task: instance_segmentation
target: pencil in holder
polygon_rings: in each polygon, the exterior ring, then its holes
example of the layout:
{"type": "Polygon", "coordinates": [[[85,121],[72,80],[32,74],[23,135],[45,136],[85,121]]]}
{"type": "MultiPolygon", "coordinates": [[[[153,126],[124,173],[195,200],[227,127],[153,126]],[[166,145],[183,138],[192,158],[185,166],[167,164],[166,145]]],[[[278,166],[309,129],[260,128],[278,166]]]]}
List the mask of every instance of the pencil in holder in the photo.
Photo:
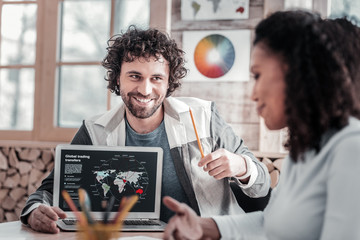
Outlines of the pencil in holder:
{"type": "Polygon", "coordinates": [[[95,223],[95,224],[83,226],[79,224],[77,226],[78,230],[77,235],[77,239],[80,240],[108,240],[117,239],[120,237],[120,233],[122,226],[122,222],[119,223],[115,224],[113,224],[95,223]]]}

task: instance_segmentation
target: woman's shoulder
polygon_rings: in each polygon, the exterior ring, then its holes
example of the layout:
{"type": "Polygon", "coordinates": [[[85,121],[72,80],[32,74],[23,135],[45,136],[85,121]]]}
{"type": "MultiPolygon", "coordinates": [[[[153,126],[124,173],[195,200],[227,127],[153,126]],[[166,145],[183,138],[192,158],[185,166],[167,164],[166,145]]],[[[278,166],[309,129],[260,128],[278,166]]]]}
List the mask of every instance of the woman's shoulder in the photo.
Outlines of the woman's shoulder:
{"type": "Polygon", "coordinates": [[[345,159],[341,161],[346,161],[345,158],[350,160],[351,159],[359,158],[360,154],[360,120],[352,117],[349,120],[349,124],[339,131],[332,136],[327,143],[323,148],[322,151],[335,157],[335,159],[345,159]]]}
{"type": "MultiPolygon", "coordinates": [[[[356,118],[352,117],[349,118],[349,123],[345,127],[340,130],[336,131],[332,131],[331,136],[328,140],[324,146],[324,148],[332,148],[335,146],[333,145],[338,145],[344,142],[348,143],[360,138],[360,120],[356,118]]],[[[360,147],[360,141],[356,142],[358,143],[360,147]]]]}
{"type": "Polygon", "coordinates": [[[335,137],[336,142],[341,143],[349,143],[353,142],[359,146],[360,146],[360,141],[355,141],[355,140],[360,138],[360,120],[356,118],[350,116],[348,125],[346,126],[336,134],[335,133],[334,139],[335,137]]]}
{"type": "Polygon", "coordinates": [[[360,120],[352,117],[349,120],[349,124],[339,130],[331,130],[325,133],[322,138],[320,150],[318,153],[314,150],[307,151],[305,155],[307,160],[315,158],[324,163],[331,164],[332,161],[337,161],[344,158],[344,157],[353,159],[360,156],[360,120]]]}

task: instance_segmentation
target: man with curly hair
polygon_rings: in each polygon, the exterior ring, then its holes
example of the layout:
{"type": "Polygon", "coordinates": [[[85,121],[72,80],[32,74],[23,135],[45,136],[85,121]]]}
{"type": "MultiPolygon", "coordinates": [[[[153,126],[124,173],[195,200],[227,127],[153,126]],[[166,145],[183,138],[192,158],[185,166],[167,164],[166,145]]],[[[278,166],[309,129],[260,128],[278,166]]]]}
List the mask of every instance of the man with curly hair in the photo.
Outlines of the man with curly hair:
{"type": "MultiPolygon", "coordinates": [[[[164,153],[163,162],[162,196],[167,195],[187,204],[199,214],[204,216],[245,213],[238,204],[228,181],[232,178],[247,196],[254,197],[261,197],[268,194],[270,183],[270,179],[267,168],[257,160],[231,128],[220,116],[213,102],[203,100],[195,98],[177,98],[169,96],[180,86],[180,80],[186,75],[187,71],[184,67],[184,52],[178,48],[176,43],[165,34],[155,29],[140,30],[133,26],[123,34],[110,39],[108,43],[108,52],[102,64],[107,70],[108,89],[122,98],[122,102],[116,107],[105,113],[84,121],[81,127],[72,141],[72,144],[103,145],[114,146],[152,146],[161,147],[164,153]],[[198,132],[206,155],[199,164],[201,158],[189,113],[190,107],[198,125],[198,132]]],[[[53,172],[43,182],[37,191],[29,197],[21,216],[22,223],[28,223],[34,230],[55,233],[59,231],[54,222],[59,218],[64,218],[64,213],[59,209],[43,204],[44,195],[51,199],[52,192],[53,172]]],[[[160,212],[160,219],[166,222],[174,213],[162,205],[160,212]]]]}

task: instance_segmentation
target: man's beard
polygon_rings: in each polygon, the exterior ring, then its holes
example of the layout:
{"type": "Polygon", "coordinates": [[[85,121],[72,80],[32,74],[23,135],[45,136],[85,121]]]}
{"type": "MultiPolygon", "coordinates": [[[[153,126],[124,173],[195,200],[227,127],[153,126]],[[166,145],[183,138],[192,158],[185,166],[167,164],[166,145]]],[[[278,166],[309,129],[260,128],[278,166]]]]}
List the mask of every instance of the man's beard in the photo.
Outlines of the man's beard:
{"type": "Polygon", "coordinates": [[[145,119],[151,117],[158,109],[162,104],[162,101],[160,102],[156,105],[156,104],[150,109],[143,107],[136,106],[132,103],[131,98],[133,98],[135,96],[139,96],[139,98],[144,98],[146,97],[138,93],[128,93],[127,95],[122,91],[120,89],[120,94],[124,103],[132,115],[136,117],[141,119],[145,119]]]}

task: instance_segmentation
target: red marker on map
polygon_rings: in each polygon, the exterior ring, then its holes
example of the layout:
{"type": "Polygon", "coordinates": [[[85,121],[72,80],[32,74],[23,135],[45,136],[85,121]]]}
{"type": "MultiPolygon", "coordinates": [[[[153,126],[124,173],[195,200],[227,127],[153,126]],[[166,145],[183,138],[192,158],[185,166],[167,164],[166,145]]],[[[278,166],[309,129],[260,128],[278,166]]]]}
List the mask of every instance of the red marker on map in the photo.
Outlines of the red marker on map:
{"type": "Polygon", "coordinates": [[[128,181],[125,179],[123,179],[123,182],[126,183],[128,181]]]}
{"type": "Polygon", "coordinates": [[[243,13],[245,9],[243,8],[245,7],[238,7],[240,8],[236,9],[236,13],[237,12],[243,13]]]}
{"type": "Polygon", "coordinates": [[[136,193],[141,194],[143,193],[143,190],[142,189],[138,189],[137,188],[136,193]]]}

